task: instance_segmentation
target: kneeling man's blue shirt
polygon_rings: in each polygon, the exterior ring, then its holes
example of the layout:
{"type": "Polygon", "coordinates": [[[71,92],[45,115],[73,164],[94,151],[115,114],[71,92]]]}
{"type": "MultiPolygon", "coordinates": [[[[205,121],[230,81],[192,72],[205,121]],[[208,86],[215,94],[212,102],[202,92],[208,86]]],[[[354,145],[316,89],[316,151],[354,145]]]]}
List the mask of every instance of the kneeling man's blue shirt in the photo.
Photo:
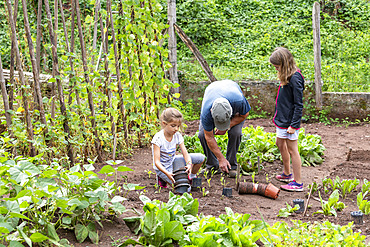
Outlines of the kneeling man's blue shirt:
{"type": "Polygon", "coordinates": [[[210,84],[206,89],[204,95],[202,104],[200,120],[203,127],[205,131],[211,131],[215,128],[214,121],[212,117],[211,112],[212,105],[215,99],[222,97],[228,100],[232,108],[232,117],[239,113],[239,115],[244,115],[248,113],[251,108],[248,101],[244,96],[242,90],[236,82],[229,80],[224,80],[220,81],[216,81],[210,84]]]}

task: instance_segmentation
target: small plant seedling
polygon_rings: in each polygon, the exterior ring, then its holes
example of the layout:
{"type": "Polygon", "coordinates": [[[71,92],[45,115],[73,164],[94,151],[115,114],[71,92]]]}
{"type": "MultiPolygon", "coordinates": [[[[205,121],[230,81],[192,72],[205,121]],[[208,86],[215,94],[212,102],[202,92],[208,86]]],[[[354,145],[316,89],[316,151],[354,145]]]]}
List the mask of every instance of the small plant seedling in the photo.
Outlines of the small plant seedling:
{"type": "Polygon", "coordinates": [[[208,175],[208,170],[206,170],[203,174],[204,177],[207,181],[208,175]]]}
{"type": "Polygon", "coordinates": [[[229,183],[228,182],[227,183],[225,178],[223,174],[220,179],[221,183],[222,186],[225,187],[227,187],[225,186],[229,183]]]}
{"type": "Polygon", "coordinates": [[[266,172],[266,183],[269,183],[269,176],[266,172]]]}
{"type": "Polygon", "coordinates": [[[251,176],[252,178],[252,182],[255,183],[255,177],[256,173],[253,171],[251,176]]]}
{"type": "Polygon", "coordinates": [[[202,187],[202,193],[203,197],[207,196],[209,192],[209,191],[206,190],[205,187],[202,187]]]}
{"type": "Polygon", "coordinates": [[[207,177],[207,182],[209,187],[211,187],[211,181],[212,177],[208,178],[207,177]]]}
{"type": "Polygon", "coordinates": [[[153,174],[153,171],[149,170],[145,170],[145,171],[148,175],[148,176],[150,180],[151,174],[153,174]]]}
{"type": "Polygon", "coordinates": [[[276,216],[281,217],[287,217],[289,216],[294,212],[298,210],[299,210],[299,205],[297,204],[293,207],[286,202],[286,206],[288,207],[280,209],[278,215],[276,216]]]}

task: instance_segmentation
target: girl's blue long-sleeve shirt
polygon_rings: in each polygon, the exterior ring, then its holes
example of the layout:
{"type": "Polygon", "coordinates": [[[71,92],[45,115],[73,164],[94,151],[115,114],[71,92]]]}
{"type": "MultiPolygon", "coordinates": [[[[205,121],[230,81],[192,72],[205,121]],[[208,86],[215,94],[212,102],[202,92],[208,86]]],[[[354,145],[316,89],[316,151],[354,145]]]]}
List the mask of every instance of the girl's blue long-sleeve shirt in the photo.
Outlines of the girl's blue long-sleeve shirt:
{"type": "Polygon", "coordinates": [[[283,86],[280,84],[277,95],[276,99],[275,112],[273,119],[274,124],[278,127],[286,129],[290,127],[295,129],[299,129],[301,122],[303,107],[303,97],[304,83],[304,79],[300,71],[296,71],[291,77],[288,84],[283,86]]]}

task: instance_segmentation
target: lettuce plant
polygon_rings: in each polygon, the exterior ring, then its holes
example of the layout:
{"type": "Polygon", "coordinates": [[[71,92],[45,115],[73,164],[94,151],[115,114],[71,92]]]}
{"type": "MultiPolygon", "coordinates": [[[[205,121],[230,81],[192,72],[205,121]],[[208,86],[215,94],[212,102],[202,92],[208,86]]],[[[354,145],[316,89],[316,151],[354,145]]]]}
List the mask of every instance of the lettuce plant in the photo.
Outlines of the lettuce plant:
{"type": "Polygon", "coordinates": [[[367,193],[366,191],[364,194],[361,191],[357,196],[357,205],[359,209],[362,213],[366,215],[370,214],[370,201],[363,199],[366,197],[367,193]]]}
{"type": "Polygon", "coordinates": [[[340,211],[344,209],[346,207],[344,203],[343,202],[339,202],[339,192],[338,190],[334,190],[332,194],[330,196],[327,202],[323,201],[323,200],[319,191],[320,202],[321,201],[322,210],[315,212],[312,214],[317,214],[321,213],[328,216],[329,215],[334,215],[336,218],[337,214],[336,210],[340,211]]]}

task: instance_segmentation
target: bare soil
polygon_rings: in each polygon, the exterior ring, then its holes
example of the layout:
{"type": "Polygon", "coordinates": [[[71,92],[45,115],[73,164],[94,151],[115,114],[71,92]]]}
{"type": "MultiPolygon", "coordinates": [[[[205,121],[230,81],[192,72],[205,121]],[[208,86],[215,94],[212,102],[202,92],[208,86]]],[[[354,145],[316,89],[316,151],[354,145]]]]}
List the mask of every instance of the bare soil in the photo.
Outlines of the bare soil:
{"type": "MultiPolygon", "coordinates": [[[[294,214],[285,219],[277,216],[281,208],[286,208],[286,203],[292,204],[293,199],[304,199],[306,204],[309,190],[308,185],[315,181],[320,185],[324,177],[347,179],[370,179],[370,123],[365,123],[349,126],[331,126],[320,123],[306,123],[302,125],[308,133],[321,135],[326,150],[324,156],[325,160],[322,165],[315,167],[302,167],[302,176],[305,192],[289,192],[281,190],[276,200],[255,194],[237,194],[235,179],[227,178],[227,183],[233,188],[232,197],[222,196],[222,187],[219,174],[211,178],[210,184],[203,178],[202,186],[209,192],[205,197],[202,192],[191,192],[194,198],[199,199],[199,213],[216,216],[225,213],[225,207],[231,207],[234,212],[251,214],[251,219],[261,219],[261,214],[266,222],[272,224],[277,221],[291,222],[291,220],[314,221],[322,222],[328,220],[336,224],[345,225],[352,221],[350,211],[357,211],[356,198],[358,191],[353,192],[345,199],[339,198],[347,206],[337,217],[312,214],[322,208],[318,200],[318,193],[313,194],[308,204],[309,206],[305,215],[301,214],[294,214]],[[352,151],[348,162],[347,158],[350,147],[352,151]]],[[[150,146],[136,150],[131,158],[124,160],[122,164],[132,168],[135,172],[126,172],[128,183],[137,183],[145,187],[145,190],[129,192],[126,197],[125,205],[127,209],[135,209],[141,213],[143,205],[139,198],[139,193],[143,193],[153,200],[156,199],[167,202],[170,189],[164,189],[160,191],[154,187],[156,181],[154,173],[149,176],[149,171],[153,172],[150,146]]],[[[101,247],[115,246],[121,241],[128,238],[137,238],[126,226],[122,218],[135,215],[130,211],[111,221],[103,223],[104,228],[99,230],[100,238],[100,243],[96,245],[87,240],[83,243],[77,243],[72,232],[64,231],[61,237],[65,237],[75,246],[103,246],[101,247]]],[[[282,171],[281,161],[276,161],[272,163],[262,163],[263,167],[255,177],[255,182],[262,183],[271,183],[277,187],[283,184],[273,177],[282,171]]],[[[275,132],[275,128],[270,119],[257,119],[253,120],[247,120],[245,126],[262,126],[266,132],[275,132]]],[[[369,242],[370,230],[370,216],[364,216],[364,223],[360,225],[354,225],[353,229],[367,236],[367,242],[369,242]]],[[[187,134],[194,135],[198,128],[198,121],[188,122],[187,134]]],[[[242,181],[252,181],[251,176],[243,176],[242,181]]],[[[329,195],[322,192],[323,199],[327,200],[329,195]]]]}

